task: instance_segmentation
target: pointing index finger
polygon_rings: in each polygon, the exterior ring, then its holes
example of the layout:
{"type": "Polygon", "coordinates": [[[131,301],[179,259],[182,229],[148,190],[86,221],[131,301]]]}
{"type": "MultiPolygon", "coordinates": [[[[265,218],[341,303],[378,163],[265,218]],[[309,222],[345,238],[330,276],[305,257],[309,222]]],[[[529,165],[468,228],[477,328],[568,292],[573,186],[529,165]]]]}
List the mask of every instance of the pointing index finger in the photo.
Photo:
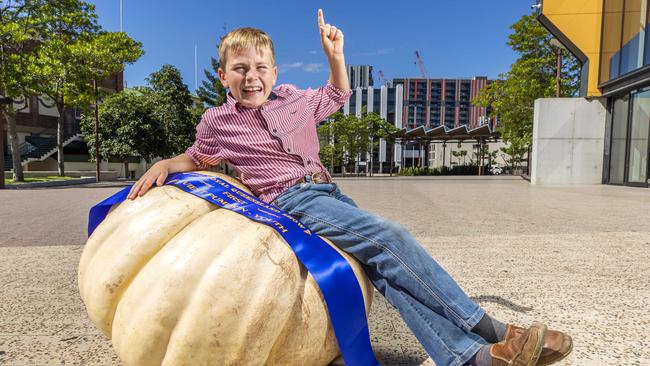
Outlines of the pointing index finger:
{"type": "Polygon", "coordinates": [[[323,13],[322,9],[318,9],[318,22],[319,28],[325,25],[323,13]]]}

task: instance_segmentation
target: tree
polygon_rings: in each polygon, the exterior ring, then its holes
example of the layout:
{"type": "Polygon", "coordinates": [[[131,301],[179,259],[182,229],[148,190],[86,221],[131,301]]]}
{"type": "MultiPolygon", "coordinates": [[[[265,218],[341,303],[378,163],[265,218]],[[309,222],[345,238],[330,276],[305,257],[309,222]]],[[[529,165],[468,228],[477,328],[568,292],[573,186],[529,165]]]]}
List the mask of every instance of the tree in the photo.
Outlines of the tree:
{"type": "Polygon", "coordinates": [[[198,123],[197,116],[198,112],[193,112],[193,102],[187,86],[183,81],[179,70],[171,65],[163,65],[160,70],[153,73],[146,79],[150,87],[139,89],[151,98],[153,105],[153,112],[154,118],[161,125],[165,138],[165,143],[160,146],[159,154],[164,157],[169,157],[182,153],[193,143],[195,128],[198,123]]]}
{"type": "Polygon", "coordinates": [[[365,152],[368,145],[369,131],[368,126],[361,123],[361,119],[356,117],[355,115],[347,115],[338,121],[339,127],[334,129],[340,134],[339,142],[343,155],[343,163],[342,171],[353,171],[358,174],[358,157],[361,152],[365,152]]]}
{"type": "Polygon", "coordinates": [[[327,120],[329,121],[318,128],[318,132],[321,142],[320,159],[324,162],[329,161],[332,170],[334,165],[340,165],[343,171],[357,168],[357,154],[370,151],[371,155],[375,145],[377,145],[376,138],[388,138],[390,134],[394,133],[398,130],[392,125],[375,113],[366,113],[365,108],[360,119],[353,115],[345,115],[340,112],[334,114],[327,120]]]}
{"type": "MultiPolygon", "coordinates": [[[[366,121],[368,118],[368,114],[365,105],[362,109],[361,117],[352,116],[349,120],[351,129],[349,136],[349,141],[350,151],[353,152],[353,158],[352,160],[355,173],[358,173],[358,169],[362,154],[367,154],[369,150],[372,131],[371,121],[366,121]]],[[[367,174],[368,163],[366,161],[366,172],[367,174]]]]}
{"type": "Polygon", "coordinates": [[[86,38],[100,30],[94,11],[94,5],[74,0],[63,0],[59,2],[51,2],[60,6],[51,8],[53,19],[47,26],[47,34],[43,42],[39,42],[37,55],[32,76],[35,83],[33,93],[45,95],[52,100],[59,114],[57,125],[58,169],[59,175],[64,176],[64,161],[63,148],[65,113],[66,106],[72,106],[76,97],[80,92],[82,82],[88,83],[88,80],[80,80],[78,71],[80,71],[78,61],[73,54],[73,48],[77,47],[82,38],[86,38]]]}
{"type": "MultiPolygon", "coordinates": [[[[556,71],[556,60],[557,48],[550,43],[553,37],[536,19],[536,14],[524,16],[510,27],[513,31],[507,43],[519,56],[508,72],[499,76],[499,80],[494,81],[482,90],[472,103],[479,106],[491,107],[491,117],[498,117],[500,125],[497,130],[505,141],[511,145],[506,149],[512,153],[513,163],[522,158],[531,145],[534,108],[534,101],[539,98],[555,96],[556,71]]],[[[563,54],[561,69],[561,96],[575,96],[579,89],[579,80],[580,66],[577,60],[565,50],[561,50],[563,54]]]]}
{"type": "MultiPolygon", "coordinates": [[[[387,147],[391,147],[395,145],[397,138],[397,134],[396,133],[400,130],[392,124],[388,124],[391,126],[389,127],[391,132],[386,134],[385,138],[387,145],[387,147]]],[[[389,162],[389,175],[392,176],[393,172],[394,162],[393,160],[394,156],[393,152],[394,150],[389,148],[387,152],[387,154],[388,152],[390,157],[389,162]]]]}
{"type": "MultiPolygon", "coordinates": [[[[133,63],[142,56],[143,52],[140,43],[133,40],[124,33],[118,32],[100,32],[87,38],[82,38],[82,42],[72,47],[73,58],[77,60],[78,67],[77,72],[77,78],[80,82],[78,94],[72,100],[76,99],[76,104],[87,107],[93,101],[96,109],[102,96],[108,93],[99,88],[99,83],[109,77],[112,72],[122,71],[125,63],[133,63]],[[88,81],[92,80],[92,88],[88,81]]],[[[99,182],[100,163],[101,157],[95,154],[97,178],[99,182]]],[[[60,170],[63,170],[63,159],[60,159],[60,170]]],[[[95,129],[99,129],[99,121],[95,121],[95,129]]],[[[101,145],[101,140],[95,142],[101,145]]],[[[63,137],[59,135],[57,140],[63,137]]]]}
{"type": "Polygon", "coordinates": [[[222,105],[226,100],[226,90],[223,86],[218,76],[219,61],[213,57],[211,57],[211,62],[212,72],[205,68],[204,73],[207,80],[203,80],[200,87],[196,90],[197,94],[205,106],[213,107],[222,105]]]}
{"type": "Polygon", "coordinates": [[[373,165],[372,158],[374,154],[374,149],[380,141],[375,139],[386,138],[397,131],[397,128],[392,124],[381,118],[379,114],[372,112],[367,114],[365,107],[362,110],[361,125],[368,130],[370,154],[371,159],[370,164],[366,163],[366,172],[368,172],[368,167],[372,173],[373,165]]]}
{"type": "Polygon", "coordinates": [[[466,161],[467,151],[465,150],[457,150],[451,152],[453,156],[457,158],[458,160],[458,164],[460,164],[460,159],[462,156],[463,160],[463,165],[466,165],[466,161]]]}
{"type": "Polygon", "coordinates": [[[331,173],[333,173],[334,166],[339,166],[343,167],[345,164],[345,156],[344,152],[349,149],[348,142],[348,136],[351,130],[350,120],[350,116],[347,116],[340,112],[336,112],[328,118],[328,122],[317,128],[318,135],[321,142],[319,156],[323,164],[330,164],[331,173]]]}
{"type": "Polygon", "coordinates": [[[361,117],[360,124],[363,130],[363,134],[362,138],[366,135],[368,136],[367,140],[367,144],[362,144],[361,151],[369,152],[370,160],[366,162],[366,173],[367,175],[369,170],[372,175],[372,160],[375,148],[378,143],[374,141],[378,137],[382,137],[385,135],[382,128],[386,120],[380,117],[379,114],[372,112],[368,113],[366,108],[364,106],[361,111],[361,117]]]}
{"type": "MultiPolygon", "coordinates": [[[[116,158],[121,160],[125,166],[125,174],[128,174],[128,158],[133,157],[138,157],[150,160],[158,155],[158,148],[163,142],[165,138],[160,125],[153,119],[153,105],[146,95],[136,90],[128,89],[108,96],[99,107],[100,128],[99,133],[101,143],[99,148],[101,156],[106,159],[116,158]]],[[[93,161],[97,146],[94,133],[95,123],[94,115],[85,114],[81,121],[81,129],[84,135],[93,161]]]]}
{"type": "MultiPolygon", "coordinates": [[[[58,21],[58,15],[69,15],[70,9],[66,1],[54,2],[43,0],[17,0],[17,1],[0,2],[0,95],[7,97],[11,100],[20,100],[25,101],[36,84],[35,80],[31,77],[36,69],[35,62],[39,47],[43,42],[47,41],[50,34],[49,30],[54,23],[58,21]]],[[[10,149],[12,155],[13,175],[13,181],[24,181],[18,145],[18,137],[16,131],[16,111],[12,103],[0,105],[0,165],[4,172],[4,157],[2,145],[4,131],[3,124],[7,120],[10,149]]],[[[3,179],[0,186],[5,184],[3,179]]]]}
{"type": "MultiPolygon", "coordinates": [[[[511,171],[514,172],[520,165],[524,158],[524,155],[528,152],[530,144],[530,137],[526,135],[522,137],[513,135],[504,135],[504,141],[507,137],[509,144],[505,147],[500,148],[501,151],[509,156],[511,158],[507,159],[504,155],[504,159],[509,163],[511,167],[511,171]]],[[[505,133],[508,134],[511,132],[506,130],[505,133]]]]}
{"type": "Polygon", "coordinates": [[[88,105],[91,99],[96,99],[100,96],[95,95],[90,81],[100,82],[106,78],[112,73],[122,71],[125,63],[135,62],[143,53],[140,44],[121,32],[102,32],[95,22],[94,6],[79,2],[79,7],[69,24],[63,23],[57,24],[53,31],[56,35],[43,45],[37,59],[38,69],[35,74],[39,82],[36,92],[46,95],[53,101],[59,114],[57,128],[58,169],[60,175],[64,175],[64,156],[63,152],[65,113],[66,108],[75,105],[88,105]]]}
{"type": "MultiPolygon", "coordinates": [[[[202,107],[193,103],[189,90],[182,80],[179,70],[170,65],[164,65],[160,70],[153,73],[147,78],[149,85],[130,89],[108,96],[99,108],[100,130],[99,136],[100,144],[99,151],[103,157],[119,159],[126,165],[124,170],[128,172],[128,159],[136,157],[150,161],[156,157],[167,157],[184,152],[191,144],[194,138],[193,133],[203,111],[202,107]]],[[[82,129],[92,155],[96,152],[96,144],[93,132],[94,117],[85,114],[82,120],[82,129]]]]}
{"type": "MultiPolygon", "coordinates": [[[[487,162],[487,166],[489,167],[493,165],[494,161],[499,150],[495,150],[491,151],[489,149],[489,145],[485,143],[481,143],[475,152],[474,150],[473,155],[476,160],[476,165],[480,165],[482,159],[485,159],[484,164],[487,162]]],[[[474,161],[470,158],[472,166],[474,161]]]]}

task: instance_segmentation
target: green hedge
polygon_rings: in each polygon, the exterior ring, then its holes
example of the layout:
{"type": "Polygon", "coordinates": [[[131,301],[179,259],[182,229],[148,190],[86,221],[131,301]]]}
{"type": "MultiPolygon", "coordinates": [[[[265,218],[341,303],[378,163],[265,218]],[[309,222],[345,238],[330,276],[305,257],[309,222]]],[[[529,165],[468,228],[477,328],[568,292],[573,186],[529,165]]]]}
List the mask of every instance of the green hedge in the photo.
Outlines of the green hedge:
{"type": "MultiPolygon", "coordinates": [[[[478,167],[471,165],[460,165],[450,168],[445,166],[437,168],[425,167],[408,167],[401,170],[397,175],[404,176],[413,176],[436,175],[478,175],[478,167]]],[[[489,167],[485,166],[483,170],[485,175],[489,175],[489,167]]]]}

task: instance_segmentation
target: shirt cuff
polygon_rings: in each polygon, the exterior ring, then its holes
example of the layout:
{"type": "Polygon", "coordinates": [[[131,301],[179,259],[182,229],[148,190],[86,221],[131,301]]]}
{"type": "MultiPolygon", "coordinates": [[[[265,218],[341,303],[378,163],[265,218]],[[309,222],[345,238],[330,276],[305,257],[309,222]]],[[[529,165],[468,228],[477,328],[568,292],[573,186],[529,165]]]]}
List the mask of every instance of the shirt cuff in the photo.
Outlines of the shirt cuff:
{"type": "Polygon", "coordinates": [[[352,95],[353,91],[351,89],[347,90],[340,89],[335,86],[328,80],[325,88],[325,92],[331,100],[339,104],[344,104],[348,98],[352,95]]]}
{"type": "Polygon", "coordinates": [[[200,153],[197,152],[194,146],[190,146],[185,152],[186,155],[188,155],[197,167],[199,169],[206,169],[210,167],[211,166],[201,161],[199,158],[200,153]]]}

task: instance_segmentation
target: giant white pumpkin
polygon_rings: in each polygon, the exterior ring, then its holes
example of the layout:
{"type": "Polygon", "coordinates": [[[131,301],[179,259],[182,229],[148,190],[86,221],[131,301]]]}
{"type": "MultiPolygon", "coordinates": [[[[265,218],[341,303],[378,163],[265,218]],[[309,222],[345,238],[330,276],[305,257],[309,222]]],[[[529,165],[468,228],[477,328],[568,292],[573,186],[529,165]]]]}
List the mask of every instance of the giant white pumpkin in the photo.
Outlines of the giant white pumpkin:
{"type": "MultiPolygon", "coordinates": [[[[314,279],[299,262],[292,250],[272,228],[253,221],[170,186],[151,189],[144,197],[115,206],[89,239],[82,254],[78,275],[80,293],[91,319],[112,341],[115,350],[125,365],[327,365],[340,354],[324,300],[314,279]]],[[[363,291],[367,313],[370,306],[372,286],[365,276],[362,267],[348,255],[337,249],[350,263],[363,291]]],[[[249,192],[240,182],[218,173],[202,172],[220,177],[249,192]]]]}

